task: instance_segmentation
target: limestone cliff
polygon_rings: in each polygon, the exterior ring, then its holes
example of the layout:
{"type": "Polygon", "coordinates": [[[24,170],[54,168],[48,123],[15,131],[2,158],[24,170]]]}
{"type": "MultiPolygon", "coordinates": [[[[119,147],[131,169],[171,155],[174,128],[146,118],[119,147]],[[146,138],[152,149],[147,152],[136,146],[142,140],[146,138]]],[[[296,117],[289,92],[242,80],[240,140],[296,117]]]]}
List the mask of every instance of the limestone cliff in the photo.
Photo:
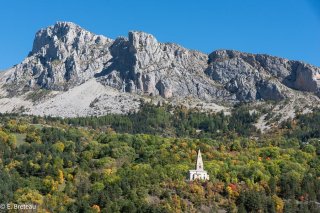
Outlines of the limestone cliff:
{"type": "MultiPolygon", "coordinates": [[[[24,97],[25,94],[41,89],[60,92],[67,91],[91,80],[96,81],[108,88],[127,93],[124,97],[135,96],[144,97],[155,96],[173,101],[177,99],[188,100],[199,100],[208,103],[216,103],[224,105],[231,105],[238,102],[254,102],[258,100],[270,100],[279,101],[291,98],[295,91],[301,91],[320,96],[320,68],[301,62],[260,54],[252,54],[229,50],[217,50],[208,55],[194,50],[190,50],[173,43],[161,43],[152,35],[143,32],[135,31],[129,32],[128,37],[119,37],[113,40],[103,36],[94,34],[73,23],[67,22],[57,22],[55,25],[42,29],[36,33],[32,50],[24,60],[7,71],[0,73],[0,98],[24,97]]],[[[10,98],[5,100],[10,102],[10,98]]]]}
{"type": "Polygon", "coordinates": [[[55,90],[64,90],[80,84],[88,80],[93,77],[95,73],[99,72],[104,68],[104,64],[110,60],[111,56],[107,48],[112,44],[113,40],[99,35],[95,35],[70,22],[58,22],[54,25],[37,32],[34,41],[32,50],[24,61],[10,69],[10,76],[7,77],[6,82],[11,85],[8,89],[11,92],[18,93],[38,87],[55,90]]]}

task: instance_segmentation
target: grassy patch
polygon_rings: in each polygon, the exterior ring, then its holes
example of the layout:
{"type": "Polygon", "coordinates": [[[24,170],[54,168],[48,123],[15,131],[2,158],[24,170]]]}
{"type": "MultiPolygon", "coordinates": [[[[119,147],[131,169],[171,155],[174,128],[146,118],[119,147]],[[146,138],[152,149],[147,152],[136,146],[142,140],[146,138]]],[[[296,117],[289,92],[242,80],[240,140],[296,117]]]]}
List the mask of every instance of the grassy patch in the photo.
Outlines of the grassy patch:
{"type": "Polygon", "coordinates": [[[37,129],[42,129],[43,127],[43,125],[41,124],[30,124],[33,126],[37,129]]]}
{"type": "Polygon", "coordinates": [[[21,134],[15,133],[14,136],[15,136],[17,141],[17,145],[18,147],[23,144],[27,142],[25,142],[26,136],[26,134],[21,134]]]}

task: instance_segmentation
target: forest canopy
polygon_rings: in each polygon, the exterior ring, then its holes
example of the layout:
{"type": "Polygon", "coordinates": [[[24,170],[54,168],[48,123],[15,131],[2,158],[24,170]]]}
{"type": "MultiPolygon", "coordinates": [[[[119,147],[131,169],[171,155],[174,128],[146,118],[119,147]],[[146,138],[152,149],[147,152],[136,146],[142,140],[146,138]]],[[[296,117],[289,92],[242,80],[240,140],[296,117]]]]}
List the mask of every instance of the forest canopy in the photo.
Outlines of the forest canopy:
{"type": "Polygon", "coordinates": [[[296,119],[284,122],[281,127],[267,134],[262,134],[253,126],[259,115],[250,112],[246,106],[239,106],[229,116],[222,113],[206,113],[181,107],[176,109],[169,105],[157,106],[145,104],[139,112],[126,115],[108,115],[100,117],[72,118],[67,119],[46,117],[47,118],[4,114],[0,116],[0,203],[31,203],[37,205],[39,212],[214,212],[223,209],[229,212],[319,212],[320,192],[320,136],[319,131],[320,111],[298,116],[296,119]],[[186,177],[188,170],[194,168],[197,149],[201,149],[204,165],[210,176],[210,180],[189,182],[186,177]]]}

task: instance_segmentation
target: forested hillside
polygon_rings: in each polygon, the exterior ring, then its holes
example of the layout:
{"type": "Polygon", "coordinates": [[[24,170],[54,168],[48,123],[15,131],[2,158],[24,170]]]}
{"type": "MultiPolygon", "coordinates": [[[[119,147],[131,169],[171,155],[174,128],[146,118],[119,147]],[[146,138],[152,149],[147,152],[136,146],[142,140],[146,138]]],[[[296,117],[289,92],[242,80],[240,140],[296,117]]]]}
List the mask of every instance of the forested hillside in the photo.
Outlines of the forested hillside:
{"type": "Polygon", "coordinates": [[[222,210],[229,212],[320,212],[320,111],[298,116],[296,119],[284,122],[279,129],[275,129],[267,134],[260,134],[253,125],[258,116],[258,112],[254,113],[249,111],[246,106],[238,106],[230,116],[223,113],[211,114],[183,108],[174,108],[168,105],[158,106],[144,104],[139,112],[126,115],[108,115],[101,117],[93,117],[66,119],[49,117],[45,118],[4,114],[0,118],[0,203],[32,203],[38,205],[39,212],[215,212],[222,210]],[[190,182],[186,180],[188,170],[194,167],[197,149],[201,149],[205,168],[210,176],[210,180],[190,182]]]}

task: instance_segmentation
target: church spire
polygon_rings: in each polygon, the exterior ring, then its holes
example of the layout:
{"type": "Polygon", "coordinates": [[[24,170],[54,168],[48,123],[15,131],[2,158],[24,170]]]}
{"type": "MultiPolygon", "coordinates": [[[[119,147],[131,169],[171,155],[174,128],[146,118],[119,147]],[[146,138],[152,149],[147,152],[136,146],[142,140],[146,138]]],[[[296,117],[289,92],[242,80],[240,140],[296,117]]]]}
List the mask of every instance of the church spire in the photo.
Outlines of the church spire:
{"type": "Polygon", "coordinates": [[[196,170],[204,170],[202,158],[200,149],[199,148],[198,152],[196,166],[196,170]]]}
{"type": "Polygon", "coordinates": [[[209,176],[207,172],[207,171],[204,170],[204,166],[203,163],[200,148],[198,151],[197,159],[196,163],[195,170],[189,170],[189,180],[192,181],[199,179],[202,180],[209,180],[209,176]]]}

